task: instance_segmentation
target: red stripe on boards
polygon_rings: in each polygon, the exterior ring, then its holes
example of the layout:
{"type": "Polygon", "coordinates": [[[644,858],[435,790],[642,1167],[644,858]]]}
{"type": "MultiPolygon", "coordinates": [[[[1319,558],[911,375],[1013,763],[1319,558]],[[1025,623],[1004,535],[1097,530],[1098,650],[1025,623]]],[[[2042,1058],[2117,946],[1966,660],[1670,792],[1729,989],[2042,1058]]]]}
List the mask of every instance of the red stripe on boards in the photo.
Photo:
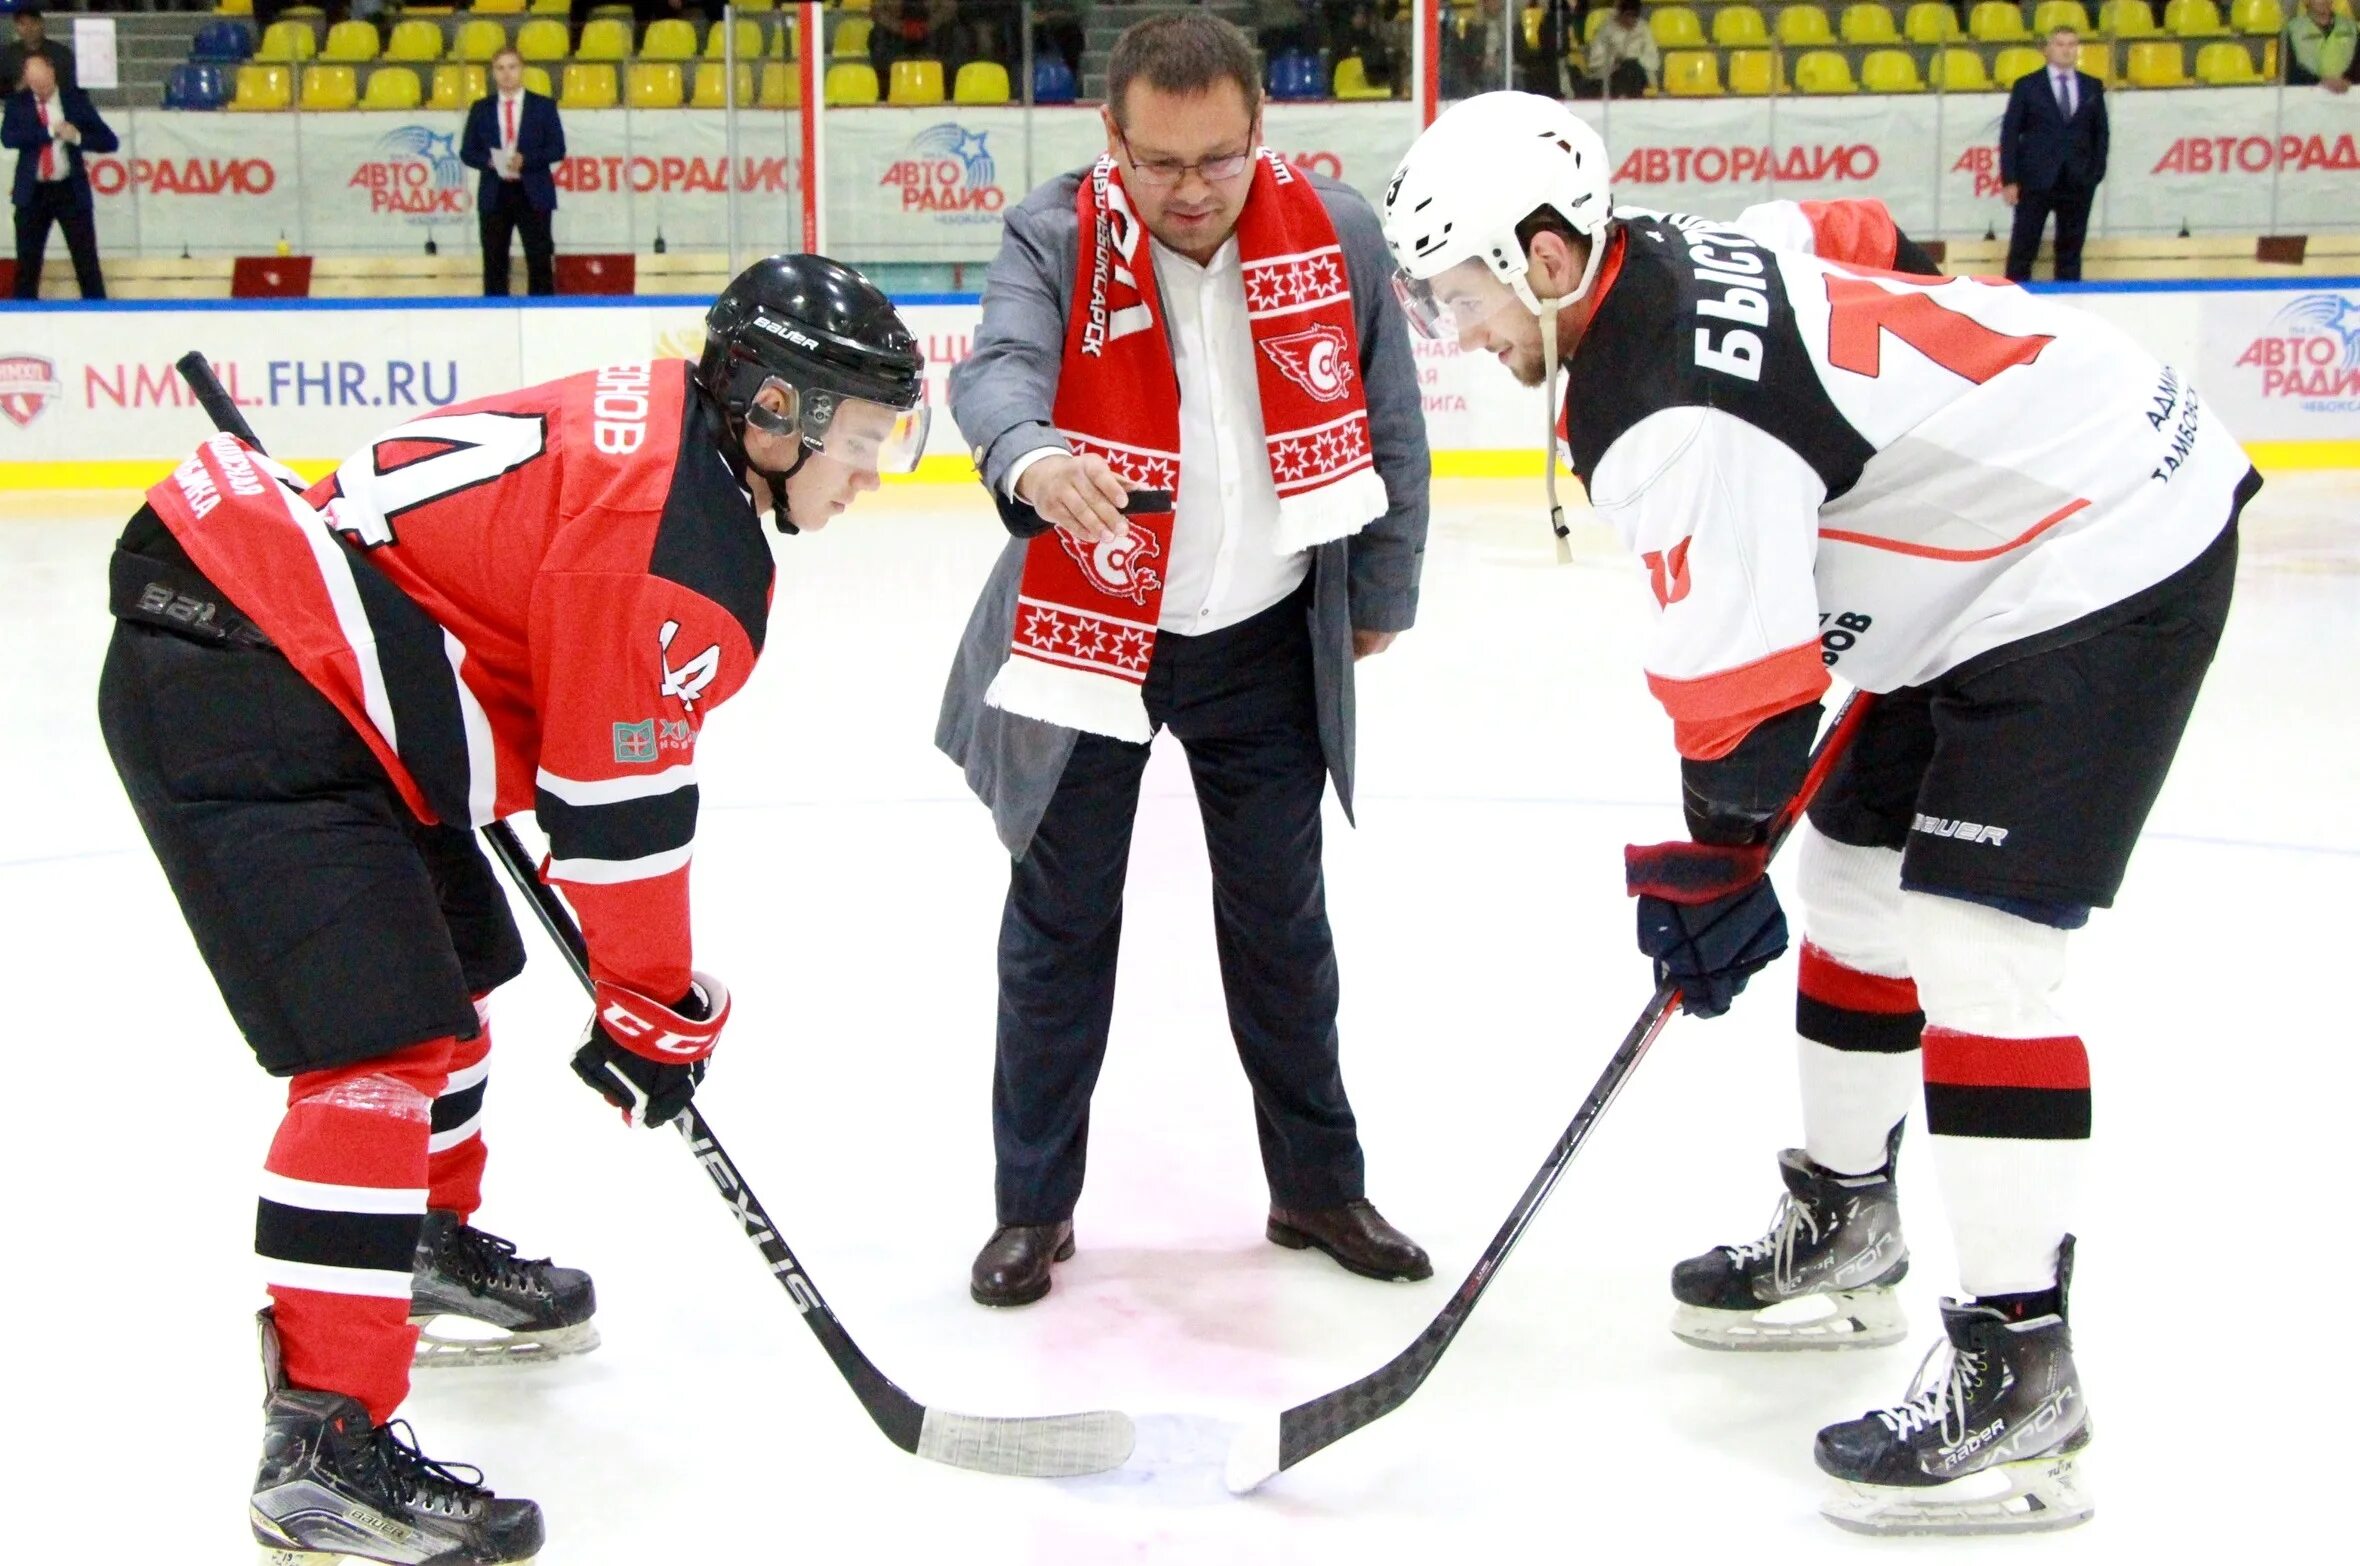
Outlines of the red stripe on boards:
{"type": "Polygon", "coordinates": [[[1930,1026],[1923,1031],[1923,1076],[1926,1083],[1954,1086],[2042,1089],[2087,1091],[2091,1085],[2084,1041],[2074,1036],[2028,1039],[1993,1038],[1930,1026]]]}
{"type": "Polygon", "coordinates": [[[1825,950],[1807,941],[1803,946],[1797,984],[1802,995],[1823,1004],[1853,1011],[1884,1015],[1904,1015],[1922,1010],[1913,979],[1878,976],[1850,968],[1830,956],[1825,950]]]}

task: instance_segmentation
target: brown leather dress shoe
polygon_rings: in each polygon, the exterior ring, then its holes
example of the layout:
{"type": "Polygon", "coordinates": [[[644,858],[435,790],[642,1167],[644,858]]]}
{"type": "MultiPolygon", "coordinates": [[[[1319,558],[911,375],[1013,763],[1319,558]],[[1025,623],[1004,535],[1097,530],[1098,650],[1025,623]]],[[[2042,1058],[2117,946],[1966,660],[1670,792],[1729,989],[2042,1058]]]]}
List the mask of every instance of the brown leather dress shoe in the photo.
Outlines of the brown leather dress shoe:
{"type": "Polygon", "coordinates": [[[1002,1225],[975,1258],[971,1271],[970,1294],[977,1303],[993,1307],[1024,1306],[1043,1298],[1051,1287],[1051,1264],[1069,1259],[1074,1252],[1073,1229],[1070,1220],[1046,1225],[1002,1225]]]}
{"type": "Polygon", "coordinates": [[[1433,1276],[1428,1253],[1389,1223],[1365,1198],[1335,1207],[1297,1210],[1274,1206],[1270,1211],[1266,1232],[1268,1240],[1290,1249],[1317,1248],[1351,1273],[1383,1281],[1419,1281],[1433,1276]]]}

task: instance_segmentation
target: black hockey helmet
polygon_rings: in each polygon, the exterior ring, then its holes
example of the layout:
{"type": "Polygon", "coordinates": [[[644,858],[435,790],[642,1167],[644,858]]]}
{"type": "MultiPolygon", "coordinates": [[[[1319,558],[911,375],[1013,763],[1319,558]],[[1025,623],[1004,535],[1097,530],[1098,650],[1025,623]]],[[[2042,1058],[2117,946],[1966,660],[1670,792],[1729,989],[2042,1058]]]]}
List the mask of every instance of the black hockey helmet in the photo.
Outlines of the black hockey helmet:
{"type": "Polygon", "coordinates": [[[870,471],[909,472],[923,452],[930,417],[924,402],[924,359],[915,339],[886,296],[858,272],[822,256],[802,254],[767,257],[746,268],[720,295],[706,316],[707,341],[697,369],[697,385],[725,422],[725,454],[735,466],[747,465],[743,434],[748,424],[768,434],[798,439],[803,449],[792,466],[779,473],[763,472],[774,493],[780,529],[796,531],[787,514],[783,483],[816,451],[870,471]],[[787,394],[787,407],[778,413],[755,404],[760,392],[774,384],[787,394]]]}

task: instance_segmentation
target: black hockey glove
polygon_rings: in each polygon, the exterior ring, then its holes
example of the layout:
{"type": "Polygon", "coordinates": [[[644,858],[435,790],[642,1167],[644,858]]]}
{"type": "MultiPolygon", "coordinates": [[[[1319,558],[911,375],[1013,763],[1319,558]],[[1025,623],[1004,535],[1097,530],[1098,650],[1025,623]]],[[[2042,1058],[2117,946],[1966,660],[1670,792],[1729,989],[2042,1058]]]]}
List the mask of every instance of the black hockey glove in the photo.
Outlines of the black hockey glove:
{"type": "Polygon", "coordinates": [[[594,1013],[572,1062],[575,1073],[621,1112],[626,1124],[661,1126],[685,1111],[706,1072],[706,1061],[728,1016],[731,998],[719,980],[698,972],[686,997],[669,1007],[622,987],[602,982],[594,987],[594,1013]]]}
{"type": "Polygon", "coordinates": [[[1767,850],[1761,846],[1723,847],[1686,841],[1626,848],[1626,889],[1638,899],[1637,931],[1640,950],[1653,959],[1657,984],[1676,983],[1683,1012],[1707,1018],[1725,1013],[1750,977],[1785,951],[1789,939],[1783,913],[1767,875],[1767,850]]]}

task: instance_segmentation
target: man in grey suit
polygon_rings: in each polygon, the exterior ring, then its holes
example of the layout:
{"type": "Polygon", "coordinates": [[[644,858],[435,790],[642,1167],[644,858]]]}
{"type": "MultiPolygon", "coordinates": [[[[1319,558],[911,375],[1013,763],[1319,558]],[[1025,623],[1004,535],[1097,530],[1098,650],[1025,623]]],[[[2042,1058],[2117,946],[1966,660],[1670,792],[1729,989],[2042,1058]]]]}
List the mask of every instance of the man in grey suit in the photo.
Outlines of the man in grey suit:
{"type": "MultiPolygon", "coordinates": [[[[1374,212],[1348,186],[1311,179],[1345,257],[1371,449],[1386,509],[1353,536],[1282,554],[1236,235],[1261,141],[1260,88],[1251,46],[1233,26],[1201,11],[1178,11],[1131,27],[1109,61],[1108,152],[1153,247],[1154,274],[1180,394],[1179,489],[1156,638],[1141,693],[1151,725],[1171,728],[1186,750],[1202,812],[1213,878],[1217,946],[1234,1039],[1252,1087],[1275,1244],[1323,1250],[1351,1272],[1386,1280],[1430,1277],[1429,1258],[1366,1202],[1357,1129],[1338,1066],[1338,972],[1324,902],[1320,808],[1328,780],[1351,806],[1354,659],[1381,652],[1414,618],[1427,520],[1428,457],[1416,369],[1390,286],[1391,265],[1374,212]]],[[[951,408],[1013,538],[969,621],[946,694],[936,739],[988,806],[1013,863],[1001,930],[994,1102],[997,1228],[971,1269],[971,1295],[984,1305],[1025,1305],[1048,1292],[1051,1263],[1071,1254],[1092,1093],[1108,1039],[1129,842],[1148,745],[1044,723],[986,704],[985,691],[1007,659],[1029,539],[1056,526],[1083,543],[1126,532],[1126,485],[1098,455],[1071,452],[1053,418],[1081,246],[1078,171],[1048,182],[1009,213],[972,354],[951,375],[951,408]]]]}

